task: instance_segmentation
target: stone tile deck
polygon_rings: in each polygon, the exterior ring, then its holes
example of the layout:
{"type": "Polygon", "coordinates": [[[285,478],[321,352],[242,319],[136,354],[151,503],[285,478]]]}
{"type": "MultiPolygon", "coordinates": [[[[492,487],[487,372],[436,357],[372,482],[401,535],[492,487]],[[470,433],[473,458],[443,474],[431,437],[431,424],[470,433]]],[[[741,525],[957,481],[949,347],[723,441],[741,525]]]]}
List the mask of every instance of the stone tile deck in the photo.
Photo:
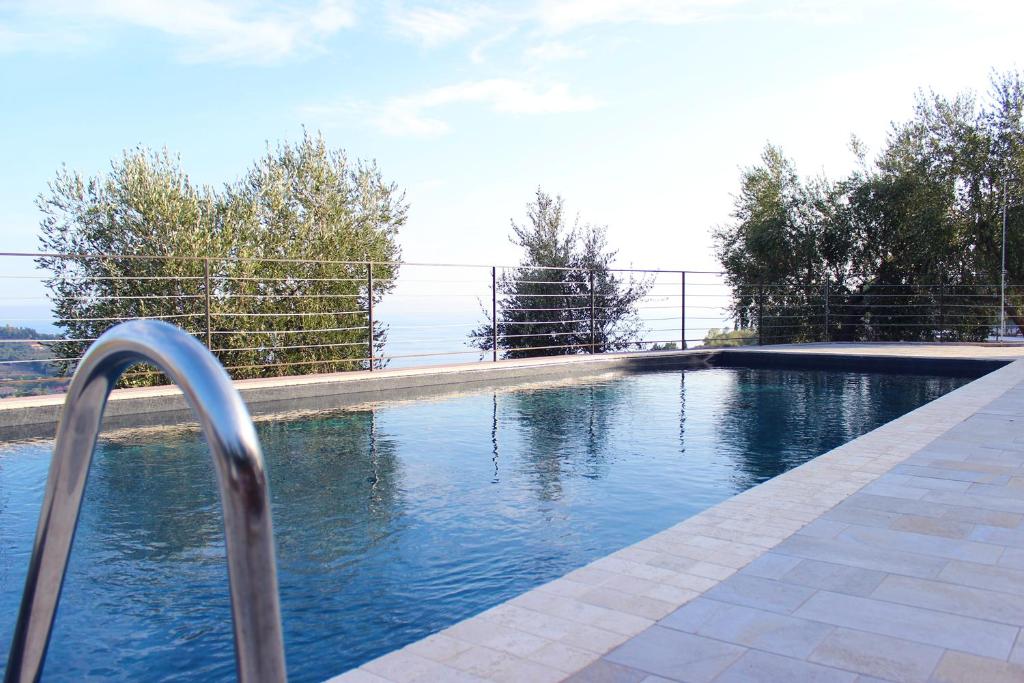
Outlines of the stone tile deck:
{"type": "Polygon", "coordinates": [[[745,681],[900,681],[973,682],[1024,681],[1024,362],[1017,361],[830,452],[644,540],[443,631],[333,679],[337,683],[406,683],[424,681],[722,682],[745,681]]]}

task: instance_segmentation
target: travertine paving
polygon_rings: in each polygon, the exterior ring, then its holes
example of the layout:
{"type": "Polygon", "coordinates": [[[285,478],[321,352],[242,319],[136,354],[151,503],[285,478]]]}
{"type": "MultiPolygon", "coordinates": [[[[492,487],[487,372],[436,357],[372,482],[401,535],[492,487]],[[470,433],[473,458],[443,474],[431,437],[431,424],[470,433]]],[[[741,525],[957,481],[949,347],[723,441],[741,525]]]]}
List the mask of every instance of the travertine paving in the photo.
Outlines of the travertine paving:
{"type": "Polygon", "coordinates": [[[1024,362],[1015,362],[849,443],[662,532],[436,634],[333,679],[340,682],[482,681],[810,681],[1024,681],[1024,374],[1024,362]]]}

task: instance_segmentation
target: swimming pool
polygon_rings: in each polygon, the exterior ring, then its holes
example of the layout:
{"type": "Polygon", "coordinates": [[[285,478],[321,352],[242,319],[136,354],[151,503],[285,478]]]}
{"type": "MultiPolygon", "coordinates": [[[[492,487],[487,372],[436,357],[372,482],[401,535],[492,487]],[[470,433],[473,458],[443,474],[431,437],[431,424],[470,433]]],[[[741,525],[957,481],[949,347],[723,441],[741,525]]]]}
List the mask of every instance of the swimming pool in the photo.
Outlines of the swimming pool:
{"type": "MultiPolygon", "coordinates": [[[[270,475],[288,665],[292,681],[320,680],[442,628],[668,526],[870,430],[969,381],[961,377],[739,368],[717,368],[623,374],[553,385],[471,393],[437,400],[384,404],[292,419],[272,419],[258,424],[270,475]]],[[[101,440],[93,466],[45,670],[47,679],[233,679],[234,658],[219,506],[209,456],[198,432],[187,427],[119,432],[101,440]]],[[[37,440],[0,446],[0,615],[0,644],[10,640],[53,444],[37,440]]]]}

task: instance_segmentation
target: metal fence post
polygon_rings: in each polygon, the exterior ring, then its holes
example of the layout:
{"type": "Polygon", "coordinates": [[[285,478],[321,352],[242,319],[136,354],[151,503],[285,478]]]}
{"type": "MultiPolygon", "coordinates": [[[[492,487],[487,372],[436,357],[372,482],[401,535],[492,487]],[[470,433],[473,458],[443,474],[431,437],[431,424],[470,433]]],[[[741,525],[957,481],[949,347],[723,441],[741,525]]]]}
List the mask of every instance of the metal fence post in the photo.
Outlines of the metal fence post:
{"type": "Polygon", "coordinates": [[[495,363],[498,359],[498,340],[497,301],[496,278],[496,267],[492,265],[491,272],[492,304],[492,341],[493,357],[492,359],[495,363]]]}
{"type": "Polygon", "coordinates": [[[372,262],[367,261],[366,265],[367,269],[367,286],[368,308],[368,345],[369,371],[374,371],[374,337],[373,284],[372,262]]]}
{"type": "Polygon", "coordinates": [[[205,325],[206,347],[212,350],[211,312],[211,297],[210,274],[210,269],[209,256],[203,259],[204,265],[204,288],[205,310],[205,325]]]}
{"type": "Polygon", "coordinates": [[[944,300],[945,290],[944,278],[940,278],[939,289],[939,332],[938,337],[940,342],[944,341],[945,337],[945,304],[944,300]]]}
{"type": "Polygon", "coordinates": [[[1007,269],[1006,264],[1007,214],[1007,197],[1008,183],[1004,177],[1003,186],[1002,229],[1001,265],[1000,282],[1000,325],[999,340],[1002,341],[1006,334],[1006,315],[1005,298],[1007,269]]]}
{"type": "Polygon", "coordinates": [[[829,330],[830,320],[829,297],[829,290],[830,278],[828,274],[826,273],[824,281],[824,342],[830,342],[830,334],[829,330]]]}
{"type": "Polygon", "coordinates": [[[680,310],[681,320],[681,344],[680,348],[684,351],[687,347],[686,340],[686,304],[686,272],[681,270],[681,306],[680,310]]]}
{"type": "Polygon", "coordinates": [[[589,272],[590,298],[590,354],[596,353],[596,304],[595,281],[594,272],[592,268],[589,272]]]}
{"type": "Polygon", "coordinates": [[[757,311],[758,319],[757,325],[758,331],[758,344],[759,346],[763,345],[763,318],[764,294],[763,285],[759,285],[758,288],[758,313],[757,311]]]}

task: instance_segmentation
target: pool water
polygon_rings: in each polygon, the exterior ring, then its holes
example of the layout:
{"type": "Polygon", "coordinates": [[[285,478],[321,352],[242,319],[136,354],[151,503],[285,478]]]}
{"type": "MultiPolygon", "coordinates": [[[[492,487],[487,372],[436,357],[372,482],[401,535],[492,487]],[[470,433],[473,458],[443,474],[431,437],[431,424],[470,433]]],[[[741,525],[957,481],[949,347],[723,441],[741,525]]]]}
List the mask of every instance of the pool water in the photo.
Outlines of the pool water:
{"type": "MultiPolygon", "coordinates": [[[[292,681],[318,681],[422,637],[662,529],[841,444],[968,382],[967,378],[838,372],[720,368],[631,374],[554,386],[478,392],[439,400],[389,404],[258,424],[270,476],[288,667],[292,681]]],[[[233,680],[234,657],[220,512],[211,463],[200,434],[189,427],[121,433],[102,439],[95,457],[45,670],[48,680],[233,680]]],[[[52,443],[38,441],[0,445],[0,644],[9,645],[41,501],[52,443]]]]}

